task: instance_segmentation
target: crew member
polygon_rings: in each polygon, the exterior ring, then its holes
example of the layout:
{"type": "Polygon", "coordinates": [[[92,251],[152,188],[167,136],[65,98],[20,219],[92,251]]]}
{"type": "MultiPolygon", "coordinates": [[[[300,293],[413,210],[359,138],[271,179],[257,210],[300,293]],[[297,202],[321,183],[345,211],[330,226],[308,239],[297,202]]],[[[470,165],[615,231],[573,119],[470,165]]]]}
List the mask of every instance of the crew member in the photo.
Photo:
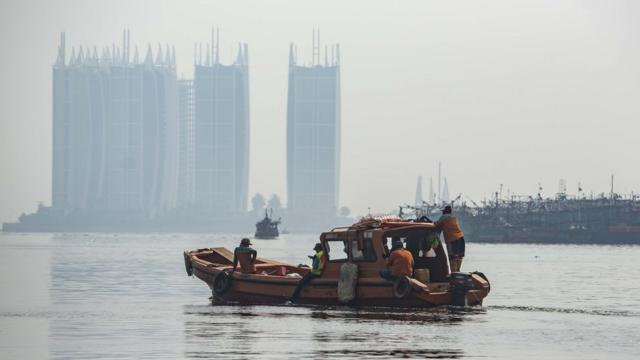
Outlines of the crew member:
{"type": "Polygon", "coordinates": [[[243,238],[240,243],[240,246],[236,247],[234,251],[233,266],[233,271],[235,271],[239,261],[240,265],[240,272],[250,274],[256,273],[255,263],[257,256],[257,251],[250,247],[252,244],[248,238],[243,238]]]}
{"type": "Polygon", "coordinates": [[[298,297],[301,291],[308,282],[315,278],[320,277],[326,264],[328,259],[324,251],[321,243],[316,243],[314,247],[315,254],[309,257],[312,261],[312,267],[308,273],[304,277],[300,279],[290,299],[291,302],[294,302],[298,297]]]}
{"type": "Polygon", "coordinates": [[[464,234],[461,229],[457,218],[452,215],[452,207],[448,205],[442,209],[442,215],[435,223],[437,229],[443,233],[447,248],[451,272],[459,272],[461,267],[462,261],[465,254],[465,245],[464,234]]]}
{"type": "Polygon", "coordinates": [[[413,272],[414,260],[412,254],[404,248],[402,241],[398,238],[392,238],[392,247],[391,252],[387,260],[387,265],[388,269],[380,271],[380,275],[387,280],[394,281],[399,277],[404,276],[412,276],[413,272]]]}

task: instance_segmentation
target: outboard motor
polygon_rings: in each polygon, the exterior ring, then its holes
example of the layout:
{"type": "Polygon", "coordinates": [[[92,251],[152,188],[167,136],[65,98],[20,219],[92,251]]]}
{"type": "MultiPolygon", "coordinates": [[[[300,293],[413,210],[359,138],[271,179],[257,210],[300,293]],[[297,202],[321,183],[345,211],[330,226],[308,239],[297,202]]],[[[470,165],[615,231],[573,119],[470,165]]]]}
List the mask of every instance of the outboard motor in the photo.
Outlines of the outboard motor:
{"type": "Polygon", "coordinates": [[[450,281],[450,287],[452,294],[453,306],[467,306],[466,293],[470,290],[474,289],[475,287],[470,273],[460,272],[455,272],[451,274],[450,281]]]}

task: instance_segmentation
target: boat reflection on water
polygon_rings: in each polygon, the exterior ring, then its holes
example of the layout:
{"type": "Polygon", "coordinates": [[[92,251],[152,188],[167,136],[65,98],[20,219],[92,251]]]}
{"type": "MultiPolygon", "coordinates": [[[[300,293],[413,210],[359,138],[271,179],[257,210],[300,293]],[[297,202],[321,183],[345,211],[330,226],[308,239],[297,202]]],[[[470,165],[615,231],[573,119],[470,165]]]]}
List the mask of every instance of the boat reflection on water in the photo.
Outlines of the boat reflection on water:
{"type": "Polygon", "coordinates": [[[332,309],[318,310],[314,311],[309,315],[313,318],[328,319],[341,319],[347,321],[363,322],[368,321],[378,321],[410,323],[447,323],[454,324],[468,319],[469,315],[483,314],[487,311],[480,307],[462,307],[444,306],[439,308],[427,309],[415,309],[417,310],[404,309],[372,308],[365,310],[355,308],[339,310],[332,309]]]}
{"type": "Polygon", "coordinates": [[[481,322],[486,310],[479,307],[464,308],[446,307],[413,310],[409,309],[331,307],[322,306],[245,306],[214,305],[210,306],[184,306],[186,358],[214,357],[219,358],[248,357],[269,354],[277,358],[299,358],[312,357],[341,358],[384,358],[395,357],[440,358],[462,358],[465,354],[452,328],[466,321],[481,322]]]}
{"type": "Polygon", "coordinates": [[[456,359],[464,357],[462,350],[432,349],[401,349],[379,350],[348,350],[328,350],[318,351],[316,355],[330,358],[339,357],[349,357],[361,359],[364,358],[388,358],[392,357],[401,358],[412,358],[435,359],[456,359]]]}

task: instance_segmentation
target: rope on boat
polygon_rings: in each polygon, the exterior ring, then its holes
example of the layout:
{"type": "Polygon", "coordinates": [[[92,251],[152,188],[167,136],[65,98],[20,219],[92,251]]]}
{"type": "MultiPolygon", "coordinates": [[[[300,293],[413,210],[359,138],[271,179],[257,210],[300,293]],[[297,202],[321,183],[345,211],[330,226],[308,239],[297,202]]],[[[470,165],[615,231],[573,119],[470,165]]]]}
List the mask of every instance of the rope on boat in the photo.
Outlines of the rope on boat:
{"type": "Polygon", "coordinates": [[[189,277],[193,275],[193,270],[189,254],[185,251],[183,252],[185,267],[185,269],[189,277]]]}

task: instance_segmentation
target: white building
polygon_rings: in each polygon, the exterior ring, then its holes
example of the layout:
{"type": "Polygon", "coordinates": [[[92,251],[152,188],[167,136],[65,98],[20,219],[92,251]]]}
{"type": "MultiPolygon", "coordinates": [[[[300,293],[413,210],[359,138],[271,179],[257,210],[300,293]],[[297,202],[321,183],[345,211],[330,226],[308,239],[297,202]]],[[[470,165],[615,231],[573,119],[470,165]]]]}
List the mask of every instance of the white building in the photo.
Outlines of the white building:
{"type": "Polygon", "coordinates": [[[324,59],[321,63],[319,35],[314,34],[314,41],[312,61],[306,66],[298,63],[296,46],[290,45],[287,120],[287,176],[288,208],[294,212],[302,212],[336,214],[339,202],[341,109],[340,98],[340,62],[339,45],[333,45],[329,48],[325,47],[324,59]]]}
{"type": "Polygon", "coordinates": [[[191,206],[194,201],[194,160],[195,144],[194,121],[194,89],[192,80],[178,80],[178,110],[179,132],[179,162],[178,195],[178,206],[183,208],[191,206]]]}
{"type": "Polygon", "coordinates": [[[240,44],[235,62],[226,66],[220,63],[217,39],[213,37],[212,45],[203,52],[201,47],[197,49],[194,79],[194,124],[195,128],[194,135],[195,146],[194,163],[194,202],[196,211],[204,213],[233,213],[246,211],[248,194],[249,164],[249,138],[250,134],[248,48],[246,44],[240,44]]]}
{"type": "Polygon", "coordinates": [[[154,60],[150,45],[143,62],[139,60],[137,48],[131,61],[129,51],[129,34],[125,32],[122,47],[105,48],[100,56],[95,48],[91,51],[80,48],[77,55],[73,49],[69,64],[65,62],[64,33],[53,73],[53,207],[68,212],[90,209],[115,213],[129,213],[151,217],[176,206],[177,197],[179,136],[176,107],[176,92],[175,57],[173,49],[159,47],[154,60]]]}
{"type": "Polygon", "coordinates": [[[95,51],[79,48],[77,55],[74,48],[69,63],[65,63],[65,36],[63,32],[60,42],[57,59],[53,67],[53,136],[52,203],[55,208],[68,212],[97,207],[105,197],[104,180],[104,170],[106,162],[106,141],[105,130],[108,117],[108,99],[105,95],[108,90],[108,69],[101,64],[102,60],[98,59],[95,51]]]}

